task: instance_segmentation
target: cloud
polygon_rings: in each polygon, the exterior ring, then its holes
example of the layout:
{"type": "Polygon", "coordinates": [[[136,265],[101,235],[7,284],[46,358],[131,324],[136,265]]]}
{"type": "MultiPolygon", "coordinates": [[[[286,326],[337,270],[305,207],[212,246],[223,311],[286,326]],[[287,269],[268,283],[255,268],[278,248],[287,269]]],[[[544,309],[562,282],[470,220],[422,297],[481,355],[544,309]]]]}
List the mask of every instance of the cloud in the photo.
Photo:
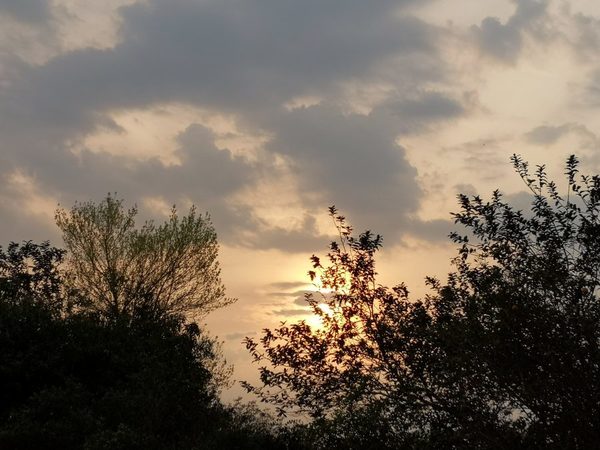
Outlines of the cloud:
{"type": "Polygon", "coordinates": [[[277,134],[267,147],[269,151],[291,158],[291,164],[301,186],[301,195],[318,197],[321,204],[335,204],[361,228],[368,223],[376,227],[396,221],[417,207],[420,191],[415,180],[416,172],[405,159],[403,149],[396,144],[394,129],[387,127],[388,123],[375,117],[352,114],[346,115],[337,109],[326,105],[319,105],[308,108],[294,110],[275,118],[272,128],[277,130],[277,134]]]}
{"type": "Polygon", "coordinates": [[[575,23],[574,29],[577,34],[574,44],[577,49],[582,55],[589,56],[596,55],[600,47],[600,19],[598,18],[579,13],[572,16],[575,23]]]}
{"type": "Polygon", "coordinates": [[[409,118],[415,121],[426,121],[453,118],[462,115],[465,111],[463,105],[456,100],[445,96],[438,92],[424,92],[419,96],[399,101],[394,106],[395,112],[403,118],[409,118]]]}
{"type": "Polygon", "coordinates": [[[324,91],[343,80],[367,76],[379,63],[402,54],[434,53],[435,29],[412,17],[394,18],[393,10],[399,5],[410,2],[373,1],[367,9],[355,1],[306,2],[263,0],[210,0],[202,2],[187,0],[154,0],[122,8],[121,43],[110,49],[82,49],[58,56],[36,70],[19,74],[19,100],[31,115],[47,120],[79,123],[93,112],[114,108],[139,107],[165,101],[189,102],[235,112],[255,110],[259,107],[278,106],[308,90],[324,91]]]}
{"type": "MultiPolygon", "coordinates": [[[[432,243],[447,242],[450,233],[455,230],[455,223],[451,220],[446,220],[439,219],[435,220],[413,220],[409,221],[404,228],[404,231],[412,236],[427,242],[432,243]]],[[[449,212],[447,216],[451,216],[449,212]]]]}
{"type": "Polygon", "coordinates": [[[299,251],[322,247],[329,237],[320,235],[314,216],[333,203],[348,215],[359,230],[370,226],[392,242],[418,207],[422,194],[412,168],[396,138],[465,115],[469,110],[463,99],[425,85],[445,79],[444,64],[436,47],[442,31],[403,11],[414,0],[343,1],[339,0],[297,2],[290,0],[150,0],[121,8],[120,40],[113,48],[83,48],[63,53],[40,65],[21,63],[0,91],[0,132],[6,137],[0,145],[5,162],[0,174],[23,167],[35,173],[38,184],[66,205],[75,200],[98,199],[110,191],[141,204],[143,198],[159,198],[168,203],[196,202],[200,209],[210,211],[221,239],[231,245],[299,251]],[[154,107],[167,103],[178,103],[233,117],[239,127],[271,138],[253,158],[216,146],[216,135],[204,124],[190,121],[178,139],[175,154],[182,164],[167,165],[157,157],[138,160],[85,147],[86,139],[104,129],[128,133],[112,119],[119,111],[154,107]],[[259,183],[280,179],[296,183],[304,218],[298,226],[276,226],[261,217],[252,203],[239,200],[259,183]],[[394,87],[383,100],[374,102],[370,115],[347,111],[353,100],[346,90],[348,83],[394,87]],[[312,94],[323,100],[317,105],[289,110],[284,107],[291,99],[312,94]]]}
{"type": "Polygon", "coordinates": [[[592,71],[588,77],[583,88],[583,92],[581,93],[580,98],[581,103],[587,106],[596,107],[600,104],[600,69],[592,71]]]}
{"type": "Polygon", "coordinates": [[[23,22],[32,23],[42,23],[50,20],[52,16],[50,6],[48,0],[0,0],[0,13],[4,13],[9,15],[15,19],[23,22]]]}
{"type": "Polygon", "coordinates": [[[540,21],[544,18],[548,5],[548,0],[515,0],[516,6],[515,13],[503,24],[497,17],[486,17],[479,26],[473,26],[472,29],[476,42],[482,53],[501,61],[513,63],[520,55],[522,48],[524,35],[528,33],[540,33],[540,21]]]}
{"type": "Polygon", "coordinates": [[[526,133],[525,137],[527,141],[536,144],[545,146],[554,144],[556,142],[563,136],[571,131],[573,127],[571,124],[565,124],[560,126],[539,126],[526,133]]]}
{"type": "Polygon", "coordinates": [[[294,304],[301,306],[307,307],[308,305],[306,298],[307,293],[308,294],[312,295],[310,296],[320,295],[319,293],[312,291],[301,291],[296,294],[296,296],[294,300],[294,304]]]}
{"type": "Polygon", "coordinates": [[[504,201],[512,207],[515,211],[521,211],[528,217],[533,215],[532,206],[535,200],[531,193],[528,190],[519,192],[507,195],[504,196],[504,201]]]}
{"type": "Polygon", "coordinates": [[[565,137],[572,136],[576,139],[577,150],[590,150],[595,153],[600,147],[600,138],[585,125],[578,123],[566,123],[561,125],[544,125],[536,127],[529,131],[524,136],[527,141],[534,144],[546,147],[552,146],[565,137]]]}
{"type": "Polygon", "coordinates": [[[293,316],[304,315],[308,315],[312,312],[308,309],[300,308],[283,308],[285,309],[274,310],[270,313],[274,315],[285,316],[293,316]]]}
{"type": "Polygon", "coordinates": [[[239,341],[247,337],[254,336],[258,333],[258,332],[250,330],[252,331],[240,332],[236,332],[227,334],[224,336],[225,340],[230,341],[239,341]]]}
{"type": "Polygon", "coordinates": [[[472,105],[466,94],[466,101],[457,99],[443,93],[435,91],[417,91],[393,98],[389,98],[372,111],[372,116],[377,116],[387,121],[390,127],[398,133],[407,134],[415,134],[441,122],[457,119],[467,114],[472,105]]]}
{"type": "Polygon", "coordinates": [[[482,21],[480,28],[476,28],[476,33],[480,49],[485,53],[490,54],[498,59],[510,61],[514,60],[519,54],[521,47],[521,36],[519,31],[512,26],[508,25],[503,25],[498,18],[492,17],[488,17],[482,21]]]}
{"type": "Polygon", "coordinates": [[[0,246],[6,246],[10,241],[19,242],[32,240],[36,242],[40,242],[46,240],[50,240],[53,245],[59,245],[59,234],[57,229],[45,214],[37,214],[31,211],[24,209],[21,202],[23,198],[19,196],[13,196],[6,190],[0,194],[0,215],[3,219],[0,223],[0,246]]]}
{"type": "MultiPolygon", "coordinates": [[[[269,286],[276,289],[296,289],[305,286],[306,284],[305,282],[291,281],[283,281],[285,282],[280,282],[270,283],[269,286]]],[[[294,293],[290,294],[294,296],[294,293]]]]}
{"type": "MultiPolygon", "coordinates": [[[[94,152],[84,149],[76,156],[60,149],[44,148],[42,142],[35,142],[24,154],[32,158],[29,162],[22,157],[0,169],[6,178],[10,172],[9,168],[25,164],[36,174],[36,183],[53,194],[63,205],[70,205],[76,200],[100,200],[109,192],[116,192],[131,203],[142,203],[141,199],[147,197],[163,198],[169,204],[177,203],[184,210],[186,204],[194,203],[203,211],[209,210],[221,236],[227,236],[234,231],[236,224],[243,223],[249,212],[241,207],[233,207],[226,202],[227,197],[250,182],[255,175],[251,163],[239,156],[235,156],[228,149],[219,149],[214,145],[215,135],[200,124],[192,124],[178,137],[178,147],[175,152],[182,162],[178,165],[166,166],[156,158],[133,163],[124,157],[94,152]]],[[[11,195],[7,183],[0,186],[0,194],[11,195]]]]}
{"type": "Polygon", "coordinates": [[[307,252],[314,251],[321,248],[332,239],[332,236],[322,236],[316,226],[316,222],[313,216],[307,215],[305,218],[301,227],[297,229],[286,229],[279,227],[273,227],[261,220],[255,220],[255,226],[249,228],[255,230],[249,238],[245,239],[243,245],[259,249],[278,249],[290,252],[307,252]]]}

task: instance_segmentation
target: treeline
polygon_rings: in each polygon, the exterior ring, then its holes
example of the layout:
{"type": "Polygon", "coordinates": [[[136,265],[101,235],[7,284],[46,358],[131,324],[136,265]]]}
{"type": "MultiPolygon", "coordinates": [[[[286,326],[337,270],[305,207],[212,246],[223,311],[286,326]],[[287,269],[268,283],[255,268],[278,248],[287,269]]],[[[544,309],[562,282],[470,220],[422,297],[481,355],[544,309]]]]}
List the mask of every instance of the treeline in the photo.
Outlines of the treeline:
{"type": "Polygon", "coordinates": [[[247,339],[246,344],[260,366],[262,386],[247,386],[250,391],[279,408],[282,414],[301,412],[312,417],[312,427],[319,430],[311,444],[314,448],[385,449],[592,449],[600,446],[600,177],[580,175],[576,157],[569,157],[565,169],[567,193],[561,197],[556,184],[549,180],[543,165],[531,171],[525,161],[514,155],[513,166],[532,194],[532,210],[524,212],[513,208],[497,190],[489,201],[476,197],[459,196],[461,211],[452,216],[465,231],[449,236],[459,249],[446,280],[426,279],[431,291],[425,298],[413,299],[404,283],[390,288],[378,284],[374,260],[383,238],[366,232],[357,236],[333,207],[330,211],[341,238],[331,244],[326,262],[315,256],[310,274],[334,295],[306,297],[325,326],[313,330],[304,323],[288,324],[266,331],[258,341],[247,339]]]}
{"type": "Polygon", "coordinates": [[[309,275],[328,295],[307,295],[306,300],[324,326],[315,329],[302,320],[265,331],[258,340],[246,339],[246,347],[259,365],[260,385],[244,384],[248,391],[275,409],[275,418],[251,404],[223,405],[218,396],[229,375],[216,344],[192,319],[234,301],[226,297],[219,275],[216,234],[208,218],[193,210],[181,219],[174,210],[165,224],[135,226],[136,209],[128,210],[111,195],[101,204],[85,203],[57,213],[57,222],[64,234],[66,251],[32,243],[12,244],[0,255],[0,448],[138,449],[597,449],[600,436],[600,176],[580,176],[576,157],[569,157],[565,169],[567,192],[562,196],[542,165],[533,171],[516,155],[513,166],[532,194],[531,210],[515,210],[497,190],[488,202],[479,197],[459,196],[460,211],[452,216],[464,231],[450,236],[458,251],[446,280],[427,278],[430,294],[414,300],[405,284],[389,287],[378,284],[375,260],[383,238],[368,231],[357,235],[333,206],[329,211],[340,236],[323,259],[313,255],[309,275]]]}
{"type": "Polygon", "coordinates": [[[64,234],[67,252],[44,243],[12,243],[5,249],[0,248],[0,449],[40,449],[268,449],[289,448],[288,439],[271,418],[251,405],[223,405],[218,393],[228,380],[229,370],[220,353],[218,345],[192,319],[233,301],[226,297],[219,276],[216,236],[208,218],[197,216],[194,210],[181,219],[174,210],[167,222],[159,226],[149,223],[137,229],[134,220],[137,210],[125,210],[121,201],[110,196],[99,204],[79,204],[69,211],[57,211],[57,222],[64,234]]]}

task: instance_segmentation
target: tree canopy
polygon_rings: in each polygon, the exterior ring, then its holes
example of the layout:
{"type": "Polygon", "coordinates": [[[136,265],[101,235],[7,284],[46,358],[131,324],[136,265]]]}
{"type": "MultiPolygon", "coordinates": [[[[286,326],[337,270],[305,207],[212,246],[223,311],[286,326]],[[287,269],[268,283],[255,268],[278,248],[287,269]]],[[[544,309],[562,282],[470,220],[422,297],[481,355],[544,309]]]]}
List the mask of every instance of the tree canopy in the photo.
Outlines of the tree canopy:
{"type": "Polygon", "coordinates": [[[57,256],[63,253],[45,244],[26,243],[23,247],[12,243],[7,252],[0,251],[0,261],[10,260],[12,264],[1,266],[0,310],[0,447],[16,449],[97,448],[179,448],[186,443],[192,449],[190,424],[202,421],[217,404],[207,363],[216,357],[214,343],[194,326],[186,325],[175,316],[149,320],[106,320],[93,313],[70,313],[63,308],[65,302],[59,301],[61,280],[56,271],[57,256]],[[30,260],[34,260],[33,271],[29,270],[30,260]]]}
{"type": "Polygon", "coordinates": [[[171,313],[158,316],[144,309],[114,316],[77,307],[73,308],[59,268],[64,252],[45,243],[26,242],[21,245],[13,243],[5,250],[0,247],[0,449],[25,450],[114,450],[273,449],[296,448],[287,444],[288,438],[275,422],[249,405],[223,405],[218,396],[223,364],[218,345],[196,323],[186,321],[182,315],[171,313]]]}
{"type": "Polygon", "coordinates": [[[216,235],[207,216],[198,216],[194,208],[182,219],[173,210],[167,222],[159,226],[147,221],[140,230],[135,227],[136,209],[124,210],[122,201],[109,196],[101,203],[77,204],[71,211],[57,210],[57,222],[64,232],[67,251],[53,247],[48,243],[11,243],[5,250],[0,246],[0,449],[63,449],[67,450],[134,449],[273,449],[298,448],[293,435],[266,414],[249,405],[225,405],[219,398],[220,390],[229,380],[231,369],[222,356],[218,342],[207,334],[193,319],[229,302],[219,277],[216,235]]]}
{"type": "Polygon", "coordinates": [[[151,309],[157,314],[170,313],[188,313],[194,315],[204,315],[233,301],[225,296],[225,289],[220,278],[217,236],[208,216],[199,215],[193,206],[186,215],[180,217],[174,206],[167,221],[160,225],[148,220],[141,227],[136,228],[135,219],[138,212],[136,206],[126,210],[122,201],[109,194],[101,203],[88,202],[75,204],[70,210],[59,208],[56,212],[56,222],[62,232],[67,252],[68,269],[70,276],[68,280],[88,302],[87,307],[93,310],[116,315],[142,308],[147,311],[151,309]]]}
{"type": "Polygon", "coordinates": [[[531,210],[523,212],[512,207],[497,190],[489,200],[459,195],[460,211],[452,217],[466,231],[449,236],[458,247],[452,271],[444,281],[428,277],[429,295],[413,300],[404,284],[388,287],[378,284],[374,259],[383,239],[367,231],[357,236],[335,208],[330,209],[341,239],[331,244],[326,263],[313,255],[311,278],[319,276],[323,287],[333,291],[329,296],[307,295],[307,302],[324,323],[322,328],[311,328],[304,320],[265,331],[260,340],[246,339],[247,347],[260,366],[261,385],[246,388],[277,407],[281,414],[302,413],[311,416],[315,448],[593,448],[600,438],[600,303],[598,299],[600,260],[600,176],[579,175],[577,158],[570,156],[565,167],[567,194],[561,196],[555,183],[549,180],[543,165],[531,172],[526,162],[513,155],[513,166],[532,194],[531,210]]]}

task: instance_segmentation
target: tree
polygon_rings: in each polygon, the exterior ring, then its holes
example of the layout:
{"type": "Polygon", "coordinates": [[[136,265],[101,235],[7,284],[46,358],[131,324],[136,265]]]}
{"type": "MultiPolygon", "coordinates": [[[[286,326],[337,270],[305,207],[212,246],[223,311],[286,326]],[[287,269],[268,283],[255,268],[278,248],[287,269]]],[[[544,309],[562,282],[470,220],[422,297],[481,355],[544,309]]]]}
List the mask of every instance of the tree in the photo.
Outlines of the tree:
{"type": "Polygon", "coordinates": [[[450,234],[459,251],[446,282],[428,277],[431,293],[422,299],[412,300],[404,283],[391,288],[376,283],[375,255],[383,240],[367,231],[357,237],[334,208],[329,209],[341,239],[331,244],[327,264],[313,256],[311,278],[319,276],[323,287],[334,291],[330,296],[307,296],[307,301],[324,326],[315,330],[303,321],[266,331],[259,342],[247,338],[246,345],[260,366],[262,386],[245,386],[265,401],[276,405],[282,414],[307,413],[313,418],[315,448],[593,448],[600,438],[600,305],[598,297],[600,261],[600,176],[578,176],[578,160],[571,156],[566,163],[567,195],[563,198],[542,165],[531,175],[527,163],[513,155],[513,166],[532,193],[532,209],[526,213],[511,207],[496,190],[488,203],[477,197],[459,196],[461,211],[452,216],[467,232],[450,234]]]}
{"type": "Polygon", "coordinates": [[[230,368],[223,359],[217,342],[202,331],[195,322],[186,322],[184,315],[169,310],[157,315],[154,309],[139,305],[114,315],[89,308],[81,308],[81,293],[67,287],[61,268],[65,251],[43,243],[9,243],[6,251],[0,246],[0,448],[50,450],[151,449],[302,449],[299,434],[282,426],[279,422],[250,404],[224,405],[219,399],[220,390],[230,374],[230,368]]]}
{"type": "Polygon", "coordinates": [[[0,246],[0,298],[4,301],[10,301],[15,298],[26,296],[33,302],[42,302],[48,304],[56,310],[62,307],[63,298],[61,288],[63,280],[58,269],[64,258],[64,251],[60,249],[50,246],[49,242],[38,244],[28,241],[20,245],[14,242],[9,244],[6,252],[0,246]]]}
{"type": "Polygon", "coordinates": [[[249,405],[224,406],[218,398],[219,379],[215,379],[214,368],[221,360],[215,341],[202,332],[195,323],[186,323],[181,315],[165,314],[158,316],[137,311],[133,317],[125,313],[115,316],[69,307],[68,290],[64,288],[59,269],[63,251],[49,245],[26,242],[21,245],[12,242],[5,251],[0,247],[0,449],[126,450],[201,449],[285,449],[300,448],[277,422],[249,405]]]}
{"type": "Polygon", "coordinates": [[[203,315],[234,300],[225,297],[225,290],[220,278],[217,237],[209,217],[198,215],[195,208],[191,208],[187,216],[179,217],[174,207],[168,219],[160,226],[149,220],[140,228],[135,227],[135,218],[139,210],[134,207],[125,211],[123,201],[109,195],[98,204],[92,202],[78,203],[69,211],[61,208],[56,211],[56,222],[62,232],[68,255],[67,260],[71,283],[88,302],[87,306],[93,310],[116,315],[141,309],[152,310],[157,314],[170,313],[193,313],[203,315]]]}
{"type": "Polygon", "coordinates": [[[93,312],[67,309],[70,302],[63,300],[68,293],[61,285],[59,266],[63,252],[44,243],[40,245],[27,242],[22,245],[10,244],[7,251],[0,250],[0,448],[24,449],[138,448],[142,449],[191,448],[214,431],[208,425],[221,409],[211,367],[219,357],[215,350],[215,343],[194,324],[185,324],[182,317],[173,315],[128,318],[122,315],[112,319],[93,312]]]}

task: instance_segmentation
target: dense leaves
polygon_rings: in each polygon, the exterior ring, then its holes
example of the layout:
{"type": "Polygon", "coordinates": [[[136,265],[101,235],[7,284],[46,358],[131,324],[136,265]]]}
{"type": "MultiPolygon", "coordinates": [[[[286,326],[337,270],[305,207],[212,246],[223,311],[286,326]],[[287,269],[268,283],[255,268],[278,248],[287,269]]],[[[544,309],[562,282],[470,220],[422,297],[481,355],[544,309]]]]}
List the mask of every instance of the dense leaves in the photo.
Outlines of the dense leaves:
{"type": "Polygon", "coordinates": [[[414,301],[403,284],[389,288],[376,283],[375,254],[383,241],[368,231],[355,238],[344,217],[330,209],[341,239],[331,244],[327,264],[313,256],[310,277],[332,294],[306,297],[315,314],[322,319],[322,329],[300,322],[265,331],[259,342],[248,339],[246,345],[260,366],[262,386],[246,386],[263,400],[274,404],[282,414],[301,413],[312,416],[313,445],[318,448],[593,448],[600,439],[600,308],[598,298],[600,258],[600,176],[579,176],[577,159],[570,157],[566,164],[567,196],[561,196],[555,184],[547,179],[544,166],[531,173],[526,163],[514,155],[513,166],[532,193],[531,211],[516,211],[497,190],[490,201],[459,195],[461,211],[453,217],[467,232],[450,235],[459,248],[446,282],[428,278],[431,294],[414,301]]]}
{"type": "Polygon", "coordinates": [[[63,252],[44,243],[40,245],[27,242],[22,245],[10,244],[6,251],[0,249],[0,449],[84,449],[89,450],[112,449],[272,449],[295,448],[293,438],[265,414],[244,405],[224,406],[217,395],[227,371],[214,340],[203,333],[195,323],[186,323],[182,316],[174,314],[156,315],[153,309],[137,308],[134,315],[123,312],[117,316],[89,311],[70,299],[59,270],[63,252]]]}
{"type": "Polygon", "coordinates": [[[12,242],[4,252],[0,246],[0,298],[7,303],[16,298],[28,297],[33,302],[42,302],[59,309],[62,307],[62,278],[58,269],[64,257],[64,251],[53,247],[47,242],[38,245],[31,242],[26,242],[21,245],[12,242]]]}
{"type": "Polygon", "coordinates": [[[56,222],[62,232],[68,254],[67,260],[70,274],[68,281],[88,300],[87,309],[115,316],[123,313],[132,314],[138,309],[153,310],[155,314],[186,313],[202,316],[233,301],[225,296],[225,290],[220,278],[220,268],[217,260],[218,248],[216,233],[208,216],[199,215],[193,206],[186,216],[180,217],[174,207],[167,221],[160,225],[148,220],[140,228],[136,228],[135,219],[138,212],[135,207],[125,211],[123,201],[109,195],[100,203],[87,202],[75,205],[71,210],[59,209],[56,213],[56,222]]]}
{"type": "Polygon", "coordinates": [[[90,313],[68,313],[56,299],[58,288],[55,261],[60,252],[46,245],[38,246],[27,242],[22,248],[12,244],[2,259],[11,261],[10,271],[5,272],[0,305],[0,448],[25,449],[64,448],[181,448],[184,442],[190,449],[204,431],[196,425],[206,421],[217,402],[207,362],[215,357],[212,341],[201,334],[197,326],[187,326],[175,316],[160,319],[110,320],[90,313]],[[33,272],[27,270],[29,259],[33,259],[33,272]],[[20,289],[13,289],[18,282],[20,289]]]}

